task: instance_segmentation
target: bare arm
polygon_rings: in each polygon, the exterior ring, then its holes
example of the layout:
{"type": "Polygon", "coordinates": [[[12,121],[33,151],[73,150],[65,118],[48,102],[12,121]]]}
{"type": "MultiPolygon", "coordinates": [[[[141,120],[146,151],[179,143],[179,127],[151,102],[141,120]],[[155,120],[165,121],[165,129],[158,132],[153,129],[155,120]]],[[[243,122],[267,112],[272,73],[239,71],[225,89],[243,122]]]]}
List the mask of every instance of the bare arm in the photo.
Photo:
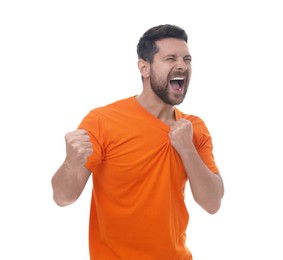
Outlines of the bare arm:
{"type": "Polygon", "coordinates": [[[195,200],[199,205],[209,213],[212,214],[216,213],[220,207],[222,198],[224,194],[224,187],[222,179],[220,173],[216,174],[211,172],[204,163],[200,157],[192,141],[193,129],[190,121],[183,119],[179,120],[173,125],[169,134],[170,139],[173,146],[176,149],[182,160],[188,177],[192,193],[195,200]]]}
{"type": "Polygon", "coordinates": [[[87,159],[92,153],[92,145],[89,136],[85,130],[80,129],[69,133],[65,135],[66,147],[66,159],[60,167],[56,172],[52,178],[53,198],[56,203],[60,206],[65,206],[75,202],[82,192],[88,180],[91,173],[84,165],[87,159]]]}

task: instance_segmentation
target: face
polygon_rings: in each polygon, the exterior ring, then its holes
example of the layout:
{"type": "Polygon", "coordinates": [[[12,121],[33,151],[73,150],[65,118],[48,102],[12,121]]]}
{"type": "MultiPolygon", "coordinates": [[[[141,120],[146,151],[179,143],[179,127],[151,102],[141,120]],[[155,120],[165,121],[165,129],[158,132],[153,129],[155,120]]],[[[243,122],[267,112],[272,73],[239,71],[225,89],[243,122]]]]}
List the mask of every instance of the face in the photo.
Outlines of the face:
{"type": "Polygon", "coordinates": [[[188,47],[185,41],[178,39],[171,38],[167,38],[156,42],[159,50],[155,55],[152,63],[150,69],[150,81],[151,87],[154,93],[165,103],[171,105],[177,105],[183,102],[186,95],[190,80],[191,74],[191,56],[189,52],[188,47]]]}

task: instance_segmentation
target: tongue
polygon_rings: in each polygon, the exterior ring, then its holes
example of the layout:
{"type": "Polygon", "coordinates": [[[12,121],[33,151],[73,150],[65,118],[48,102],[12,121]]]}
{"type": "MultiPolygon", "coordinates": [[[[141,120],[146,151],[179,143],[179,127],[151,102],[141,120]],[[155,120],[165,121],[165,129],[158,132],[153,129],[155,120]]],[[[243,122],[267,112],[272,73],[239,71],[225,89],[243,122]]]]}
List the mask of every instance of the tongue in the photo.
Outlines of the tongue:
{"type": "Polygon", "coordinates": [[[180,85],[176,82],[171,82],[171,87],[175,90],[179,90],[180,89],[180,85]]]}

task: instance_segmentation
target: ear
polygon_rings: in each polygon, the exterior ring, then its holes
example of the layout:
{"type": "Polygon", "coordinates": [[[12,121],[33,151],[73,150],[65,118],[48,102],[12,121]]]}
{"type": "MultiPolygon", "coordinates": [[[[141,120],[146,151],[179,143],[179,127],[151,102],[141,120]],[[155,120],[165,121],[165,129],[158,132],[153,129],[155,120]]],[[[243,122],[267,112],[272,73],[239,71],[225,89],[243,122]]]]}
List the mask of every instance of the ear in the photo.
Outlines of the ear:
{"type": "Polygon", "coordinates": [[[138,62],[138,67],[141,74],[143,78],[145,78],[149,77],[150,73],[150,63],[149,63],[142,59],[139,59],[138,62]]]}

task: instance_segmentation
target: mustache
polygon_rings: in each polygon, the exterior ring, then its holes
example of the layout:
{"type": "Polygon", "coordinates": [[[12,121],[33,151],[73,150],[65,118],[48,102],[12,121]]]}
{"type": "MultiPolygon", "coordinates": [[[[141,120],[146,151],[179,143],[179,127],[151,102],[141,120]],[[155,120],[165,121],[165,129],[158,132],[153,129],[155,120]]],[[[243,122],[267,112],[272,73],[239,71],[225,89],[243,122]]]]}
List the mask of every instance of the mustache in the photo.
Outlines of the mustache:
{"type": "Polygon", "coordinates": [[[184,72],[178,72],[170,73],[170,76],[173,77],[182,77],[187,78],[188,76],[188,72],[186,71],[184,72]]]}

